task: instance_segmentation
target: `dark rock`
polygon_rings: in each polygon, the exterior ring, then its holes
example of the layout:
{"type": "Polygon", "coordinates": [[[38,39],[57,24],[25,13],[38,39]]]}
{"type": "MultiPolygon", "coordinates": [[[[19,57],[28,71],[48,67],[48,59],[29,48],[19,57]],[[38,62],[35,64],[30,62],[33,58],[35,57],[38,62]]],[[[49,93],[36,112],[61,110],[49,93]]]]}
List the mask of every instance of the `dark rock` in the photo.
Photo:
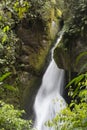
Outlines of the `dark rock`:
{"type": "MultiPolygon", "coordinates": [[[[80,72],[83,66],[86,64],[87,60],[87,38],[85,37],[77,37],[79,38],[75,39],[70,40],[70,38],[67,44],[70,45],[65,47],[64,43],[66,42],[63,42],[67,39],[63,37],[62,41],[59,43],[54,52],[54,58],[59,68],[60,68],[73,72],[80,72]]],[[[85,68],[85,72],[87,69],[87,68],[85,68]]],[[[68,37],[67,38],[68,40],[68,37]]]]}

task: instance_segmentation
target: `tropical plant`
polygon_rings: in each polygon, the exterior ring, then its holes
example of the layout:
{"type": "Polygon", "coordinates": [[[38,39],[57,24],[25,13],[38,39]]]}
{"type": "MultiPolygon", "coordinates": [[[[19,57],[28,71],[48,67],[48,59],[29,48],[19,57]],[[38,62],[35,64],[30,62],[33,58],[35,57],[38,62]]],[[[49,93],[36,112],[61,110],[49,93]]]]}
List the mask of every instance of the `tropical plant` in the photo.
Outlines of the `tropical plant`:
{"type": "Polygon", "coordinates": [[[18,88],[13,86],[14,85],[8,84],[7,83],[5,80],[8,79],[11,74],[11,72],[8,72],[6,73],[1,76],[0,77],[0,95],[3,95],[3,92],[5,95],[5,91],[9,91],[13,92],[17,94],[18,90],[18,88]]]}
{"type": "Polygon", "coordinates": [[[19,24],[21,25],[23,19],[26,18],[27,15],[29,10],[30,4],[27,0],[21,1],[23,0],[1,0],[0,3],[0,99],[2,99],[6,102],[9,102],[17,105],[18,108],[19,102],[18,104],[19,96],[18,90],[19,90],[18,86],[17,82],[18,83],[16,79],[18,79],[16,73],[17,75],[16,68],[16,59],[19,53],[17,50],[17,49],[19,46],[18,42],[19,44],[20,39],[17,37],[16,32],[17,25],[19,24]],[[13,77],[15,77],[14,81],[13,78],[13,77]],[[17,103],[14,103],[15,102],[17,103]]]}
{"type": "Polygon", "coordinates": [[[23,113],[25,112],[22,110],[16,110],[13,105],[11,105],[7,104],[2,101],[0,101],[0,130],[31,130],[31,126],[32,124],[31,120],[25,120],[21,118],[23,113]]]}
{"type": "Polygon", "coordinates": [[[19,39],[16,34],[15,31],[18,24],[21,23],[24,18],[26,18],[27,13],[28,14],[30,6],[30,3],[26,0],[25,1],[19,0],[1,0],[0,3],[0,70],[1,68],[0,75],[1,75],[6,72],[7,72],[11,71],[13,74],[17,72],[16,71],[15,66],[17,53],[16,49],[18,46],[17,42],[18,44],[19,39]]]}
{"type": "Polygon", "coordinates": [[[65,9],[63,15],[64,13],[64,17],[66,26],[68,26],[68,30],[66,30],[66,32],[68,36],[76,34],[74,35],[76,36],[80,35],[79,34],[84,36],[86,31],[87,23],[87,18],[86,14],[87,10],[87,1],[83,0],[77,0],[79,1],[72,0],[68,1],[70,0],[64,0],[65,5],[65,9]]]}
{"type": "Polygon", "coordinates": [[[86,130],[87,128],[87,73],[83,74],[82,74],[78,76],[72,80],[71,79],[70,83],[66,86],[69,87],[70,91],[69,89],[69,96],[73,97],[72,98],[72,100],[70,104],[66,106],[66,108],[62,110],[61,111],[61,112],[56,115],[56,116],[52,121],[48,121],[47,124],[49,127],[53,127],[56,130],[86,130]]]}
{"type": "MultiPolygon", "coordinates": [[[[62,113],[57,114],[55,118],[50,122],[48,123],[49,125],[50,126],[54,128],[54,130],[86,130],[87,128],[87,103],[84,102],[79,104],[74,103],[73,102],[73,106],[72,105],[71,103],[70,106],[65,109],[62,111],[60,112],[62,113]],[[71,111],[70,107],[73,107],[73,109],[71,111]]],[[[87,93],[86,94],[87,96],[87,93]]]]}
{"type": "Polygon", "coordinates": [[[70,81],[67,86],[69,89],[69,93],[68,93],[71,97],[76,99],[76,95],[77,97],[82,89],[86,89],[87,83],[87,73],[83,74],[81,74],[70,81]]]}

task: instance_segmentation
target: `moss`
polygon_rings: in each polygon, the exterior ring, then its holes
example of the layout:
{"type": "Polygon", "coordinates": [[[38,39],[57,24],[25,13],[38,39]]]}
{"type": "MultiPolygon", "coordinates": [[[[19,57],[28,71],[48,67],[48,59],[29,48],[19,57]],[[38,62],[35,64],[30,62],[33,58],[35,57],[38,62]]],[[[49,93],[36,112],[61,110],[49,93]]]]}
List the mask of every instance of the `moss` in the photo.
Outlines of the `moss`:
{"type": "Polygon", "coordinates": [[[34,69],[32,70],[36,72],[34,73],[38,73],[37,74],[41,72],[41,70],[43,70],[45,64],[46,58],[48,54],[50,47],[50,42],[47,42],[49,43],[45,46],[47,47],[41,48],[43,47],[39,47],[38,52],[35,53],[35,52],[30,55],[29,57],[29,61],[31,68],[32,69],[34,69]]]}
{"type": "Polygon", "coordinates": [[[64,69],[68,69],[70,64],[70,59],[66,49],[61,47],[57,46],[55,50],[54,51],[54,59],[57,64],[59,68],[64,69]]]}
{"type": "Polygon", "coordinates": [[[16,108],[19,108],[20,107],[20,98],[19,97],[20,94],[19,94],[19,87],[17,85],[16,81],[14,79],[16,79],[16,78],[11,76],[8,79],[6,79],[6,81],[5,80],[2,87],[2,92],[0,88],[0,99],[7,103],[13,104],[16,108]],[[5,88],[5,85],[10,86],[12,87],[12,89],[5,88]],[[14,88],[14,89],[13,89],[14,88]]]}
{"type": "MultiPolygon", "coordinates": [[[[82,57],[81,57],[80,61],[79,58],[80,54],[85,54],[83,53],[87,52],[86,42],[87,40],[85,39],[87,39],[85,35],[83,36],[82,37],[80,33],[79,36],[71,34],[71,35],[65,32],[62,38],[62,39],[58,45],[54,52],[54,58],[59,68],[61,68],[69,71],[76,72],[80,72],[81,68],[85,66],[83,65],[86,64],[86,60],[87,56],[85,55],[82,57]]],[[[86,70],[85,68],[84,70],[86,70]]]]}
{"type": "Polygon", "coordinates": [[[23,93],[21,101],[21,106],[23,110],[24,108],[27,114],[26,113],[25,118],[26,118],[30,117],[28,118],[33,119],[34,118],[33,109],[32,110],[35,99],[36,94],[40,86],[41,82],[42,76],[40,77],[32,76],[27,85],[26,88],[23,93]]]}
{"type": "Polygon", "coordinates": [[[56,9],[56,16],[57,18],[61,18],[62,16],[62,11],[58,9],[56,9]]]}

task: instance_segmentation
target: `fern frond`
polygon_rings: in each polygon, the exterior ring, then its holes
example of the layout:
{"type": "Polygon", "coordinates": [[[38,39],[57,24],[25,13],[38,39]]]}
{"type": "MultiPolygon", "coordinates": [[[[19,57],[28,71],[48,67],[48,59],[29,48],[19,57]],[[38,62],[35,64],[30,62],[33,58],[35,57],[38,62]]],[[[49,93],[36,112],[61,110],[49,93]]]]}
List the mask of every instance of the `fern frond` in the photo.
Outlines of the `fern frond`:
{"type": "Polygon", "coordinates": [[[82,57],[86,55],[87,55],[87,51],[86,51],[81,53],[77,56],[76,61],[75,65],[76,63],[76,67],[82,57]]]}

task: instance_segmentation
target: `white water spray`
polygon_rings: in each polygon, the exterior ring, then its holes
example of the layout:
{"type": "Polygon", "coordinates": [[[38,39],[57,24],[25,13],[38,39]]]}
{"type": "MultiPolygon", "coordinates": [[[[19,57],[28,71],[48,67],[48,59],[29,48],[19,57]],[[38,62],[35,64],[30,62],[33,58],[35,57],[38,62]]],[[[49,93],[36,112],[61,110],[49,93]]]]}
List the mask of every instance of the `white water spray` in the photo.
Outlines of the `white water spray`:
{"type": "Polygon", "coordinates": [[[51,52],[51,60],[49,65],[43,77],[42,82],[42,83],[38,92],[36,96],[35,102],[34,105],[34,109],[36,116],[35,123],[34,127],[38,129],[39,130],[53,130],[53,128],[46,127],[45,125],[44,125],[46,121],[50,120],[55,117],[56,113],[58,112],[66,106],[66,104],[64,100],[61,95],[63,91],[64,79],[64,70],[58,68],[53,58],[53,53],[56,46],[59,42],[61,39],[63,34],[61,34],[51,52]]]}

